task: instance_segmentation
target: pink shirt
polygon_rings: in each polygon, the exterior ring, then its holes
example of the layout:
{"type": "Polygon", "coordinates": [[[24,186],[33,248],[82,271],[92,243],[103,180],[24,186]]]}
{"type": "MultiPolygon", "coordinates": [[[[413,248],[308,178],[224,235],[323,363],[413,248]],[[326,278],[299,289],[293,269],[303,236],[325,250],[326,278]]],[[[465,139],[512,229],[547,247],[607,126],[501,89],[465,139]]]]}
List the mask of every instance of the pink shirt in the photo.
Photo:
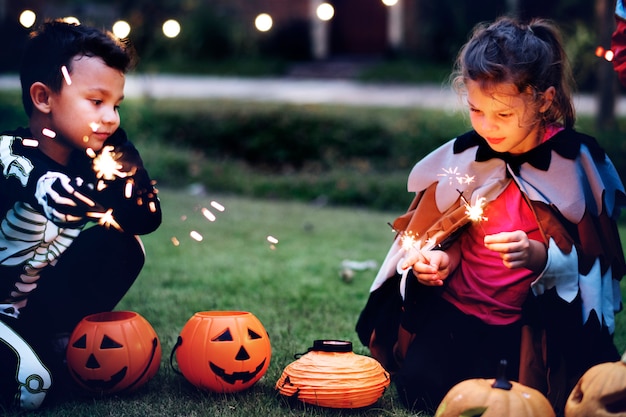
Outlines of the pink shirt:
{"type": "Polygon", "coordinates": [[[537,277],[536,273],[524,268],[510,269],[504,266],[499,254],[484,247],[483,240],[485,235],[506,231],[524,230],[531,239],[542,241],[541,235],[533,214],[515,184],[511,182],[504,192],[495,200],[486,206],[483,213],[487,219],[473,225],[460,237],[461,253],[461,262],[458,268],[448,279],[448,284],[442,296],[464,313],[476,316],[488,324],[501,325],[513,323],[521,318],[521,307],[528,293],[530,283],[537,277]]]}
{"type": "MultiPolygon", "coordinates": [[[[477,317],[491,325],[505,325],[515,322],[521,318],[521,308],[529,291],[530,283],[537,278],[537,274],[525,268],[510,269],[504,266],[499,254],[484,247],[483,240],[485,235],[507,231],[524,230],[531,240],[543,241],[535,217],[515,183],[512,180],[503,193],[485,207],[483,213],[487,220],[483,220],[479,224],[473,223],[465,233],[459,238],[461,247],[461,262],[456,271],[449,277],[443,297],[463,312],[477,317]]],[[[547,140],[563,128],[553,127],[547,129],[543,141],[547,140]]]]}

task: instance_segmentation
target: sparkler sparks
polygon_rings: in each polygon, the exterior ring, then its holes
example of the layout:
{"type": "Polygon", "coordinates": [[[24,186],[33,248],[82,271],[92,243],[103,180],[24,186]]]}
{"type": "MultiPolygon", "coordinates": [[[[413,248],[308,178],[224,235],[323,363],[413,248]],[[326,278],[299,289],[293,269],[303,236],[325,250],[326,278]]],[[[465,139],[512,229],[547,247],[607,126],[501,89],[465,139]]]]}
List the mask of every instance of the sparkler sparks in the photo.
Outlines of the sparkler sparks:
{"type": "Polygon", "coordinates": [[[451,167],[447,169],[442,167],[443,173],[437,174],[437,176],[442,177],[447,177],[450,185],[451,183],[456,182],[459,184],[471,184],[474,180],[476,176],[470,176],[467,174],[460,174],[458,171],[458,167],[453,168],[451,167]]]}
{"type": "MultiPolygon", "coordinates": [[[[122,171],[123,165],[117,161],[121,157],[121,153],[113,152],[114,148],[113,146],[108,145],[103,147],[99,155],[93,157],[93,168],[98,179],[107,180],[113,180],[117,177],[122,178],[133,174],[131,173],[122,171]]],[[[88,155],[93,154],[93,150],[88,151],[88,155]]]]}
{"type": "Polygon", "coordinates": [[[477,197],[476,201],[472,206],[467,200],[464,196],[462,191],[456,190],[459,192],[461,200],[462,200],[466,210],[465,212],[469,219],[474,222],[486,221],[489,219],[483,216],[484,208],[486,201],[486,197],[477,197]]]}
{"type": "Polygon", "coordinates": [[[65,65],[61,67],[61,71],[66,83],[68,86],[72,84],[72,81],[67,68],[65,65]]]}
{"type": "Polygon", "coordinates": [[[29,147],[38,147],[39,142],[37,140],[33,139],[23,139],[22,142],[23,145],[29,147]]]}
{"type": "Polygon", "coordinates": [[[57,133],[52,130],[47,128],[43,128],[42,130],[42,134],[50,138],[55,138],[57,133]]]}
{"type": "Polygon", "coordinates": [[[99,219],[98,224],[107,227],[112,227],[117,230],[122,231],[121,227],[116,221],[113,216],[113,209],[109,209],[104,212],[87,212],[87,216],[94,219],[99,219]]]}

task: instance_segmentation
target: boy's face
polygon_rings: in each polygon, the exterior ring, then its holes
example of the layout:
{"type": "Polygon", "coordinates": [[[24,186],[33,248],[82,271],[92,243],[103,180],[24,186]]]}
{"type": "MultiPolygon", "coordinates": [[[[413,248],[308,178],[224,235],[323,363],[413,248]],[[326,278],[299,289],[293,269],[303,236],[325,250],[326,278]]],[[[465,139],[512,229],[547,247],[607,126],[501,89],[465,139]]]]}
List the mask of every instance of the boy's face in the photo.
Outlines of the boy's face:
{"type": "Polygon", "coordinates": [[[106,139],[117,130],[120,124],[120,118],[118,108],[123,98],[124,92],[125,76],[123,72],[107,66],[100,57],[74,57],[71,73],[65,77],[61,90],[57,93],[51,93],[50,111],[48,128],[57,133],[53,140],[63,143],[66,147],[76,149],[85,149],[90,148],[96,151],[101,149],[106,139]]]}

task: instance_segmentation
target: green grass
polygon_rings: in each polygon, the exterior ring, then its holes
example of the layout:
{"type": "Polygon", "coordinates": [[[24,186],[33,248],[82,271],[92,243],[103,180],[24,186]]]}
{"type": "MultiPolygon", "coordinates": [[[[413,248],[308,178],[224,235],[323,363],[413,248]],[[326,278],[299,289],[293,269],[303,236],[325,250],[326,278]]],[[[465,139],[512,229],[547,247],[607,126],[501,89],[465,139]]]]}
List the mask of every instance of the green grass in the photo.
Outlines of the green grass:
{"type": "Polygon", "coordinates": [[[353,341],[355,353],[368,354],[358,341],[354,328],[359,311],[364,305],[375,270],[357,271],[352,282],[345,282],[340,276],[342,260],[381,260],[394,236],[386,223],[398,214],[353,209],[320,207],[294,202],[281,202],[221,196],[194,197],[184,191],[168,190],[160,192],[165,220],[156,232],[143,238],[148,257],[141,275],[117,309],[137,311],[150,322],[159,336],[163,351],[161,368],[156,377],[134,394],[105,398],[81,398],[32,414],[39,416],[242,416],[409,416],[408,412],[395,403],[394,390],[389,389],[375,406],[367,410],[335,410],[288,403],[273,387],[285,367],[294,360],[293,354],[306,352],[315,339],[340,339],[353,341]],[[169,355],[184,324],[196,311],[235,310],[250,311],[258,317],[270,336],[272,347],[271,364],[265,376],[248,391],[229,395],[219,395],[198,391],[172,370],[169,364],[169,355]],[[200,212],[204,206],[217,215],[214,222],[208,221],[200,212]],[[211,208],[210,203],[214,199],[225,207],[223,213],[211,208]],[[270,234],[280,241],[272,248],[266,238],[270,234]],[[193,229],[204,238],[199,242],[189,236],[193,229]],[[172,244],[172,237],[180,242],[179,247],[172,244]]]}
{"type": "MultiPolygon", "coordinates": [[[[342,259],[382,261],[393,236],[386,222],[394,219],[397,213],[345,208],[322,207],[295,202],[261,200],[219,195],[194,196],[184,190],[165,189],[160,192],[165,221],[157,231],[143,238],[148,257],[142,274],[117,309],[136,311],[150,321],[159,336],[163,351],[160,372],[135,394],[102,398],[80,398],[31,414],[39,416],[241,416],[309,416],[313,417],[368,416],[414,416],[399,405],[391,387],[373,407],[361,410],[336,410],[289,402],[275,391],[274,386],[285,367],[294,360],[294,354],[306,352],[315,339],[340,339],[352,341],[355,353],[367,355],[369,351],[358,343],[354,328],[359,312],[364,305],[375,270],[357,271],[352,281],[346,282],[340,276],[342,259]],[[182,327],[196,311],[227,310],[250,311],[260,319],[270,336],[272,347],[271,364],[265,376],[249,390],[235,394],[221,395],[198,391],[170,368],[169,357],[182,327]],[[213,223],[202,215],[201,208],[208,208],[217,217],[213,223]],[[215,200],[226,208],[223,212],[213,209],[210,204],[215,200]],[[202,241],[191,239],[190,231],[195,231],[204,237],[202,241]],[[272,247],[266,238],[273,235],[279,242],[272,247]],[[174,238],[180,243],[177,247],[173,243],[174,238]]],[[[623,350],[626,346],[625,318],[620,314],[616,344],[623,350]]]]}

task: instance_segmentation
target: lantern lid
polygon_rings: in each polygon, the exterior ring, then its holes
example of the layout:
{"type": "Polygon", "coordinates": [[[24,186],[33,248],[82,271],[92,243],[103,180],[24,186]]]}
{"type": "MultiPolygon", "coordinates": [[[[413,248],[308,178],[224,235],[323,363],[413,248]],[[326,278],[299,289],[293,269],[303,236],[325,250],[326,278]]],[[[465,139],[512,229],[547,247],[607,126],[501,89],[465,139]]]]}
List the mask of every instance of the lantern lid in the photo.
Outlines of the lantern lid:
{"type": "Polygon", "coordinates": [[[310,351],[333,352],[352,352],[352,344],[350,341],[336,340],[314,340],[313,347],[309,348],[309,353],[310,351]]]}

